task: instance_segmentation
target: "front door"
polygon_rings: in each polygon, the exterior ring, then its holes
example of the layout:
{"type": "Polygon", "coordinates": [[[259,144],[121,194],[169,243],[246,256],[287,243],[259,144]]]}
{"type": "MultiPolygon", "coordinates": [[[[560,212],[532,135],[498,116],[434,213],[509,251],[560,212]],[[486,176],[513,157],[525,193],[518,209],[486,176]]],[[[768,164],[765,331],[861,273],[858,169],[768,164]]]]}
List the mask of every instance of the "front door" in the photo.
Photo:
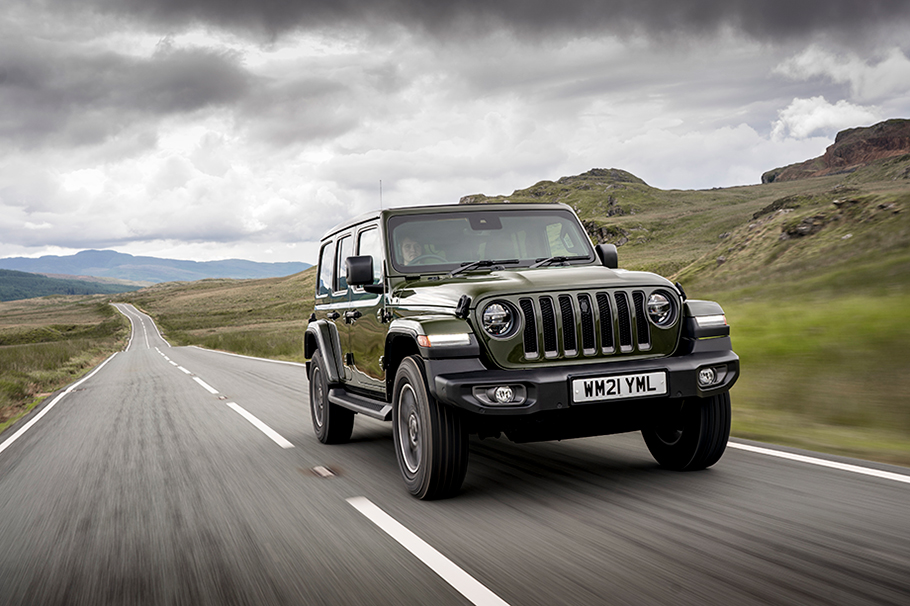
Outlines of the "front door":
{"type": "MultiPolygon", "coordinates": [[[[344,360],[345,366],[345,374],[349,379],[351,387],[375,393],[385,393],[385,372],[382,366],[387,326],[383,319],[384,295],[368,293],[361,288],[351,288],[351,303],[344,313],[347,335],[344,360]]],[[[373,259],[373,284],[381,284],[382,263],[382,250],[380,230],[377,224],[370,224],[357,231],[355,255],[370,255],[373,259]]]]}

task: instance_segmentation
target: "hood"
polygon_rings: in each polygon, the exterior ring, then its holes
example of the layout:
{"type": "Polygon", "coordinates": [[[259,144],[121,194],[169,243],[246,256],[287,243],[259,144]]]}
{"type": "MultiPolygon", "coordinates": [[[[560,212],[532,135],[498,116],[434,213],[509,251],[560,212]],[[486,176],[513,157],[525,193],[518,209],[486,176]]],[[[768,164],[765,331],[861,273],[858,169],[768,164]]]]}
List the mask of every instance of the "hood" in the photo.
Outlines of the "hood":
{"type": "Polygon", "coordinates": [[[582,290],[635,287],[660,285],[673,289],[672,283],[659,275],[648,272],[616,270],[597,265],[549,267],[502,270],[488,273],[470,273],[436,280],[424,278],[408,280],[395,285],[390,294],[393,302],[404,305],[440,308],[454,308],[464,294],[472,298],[472,306],[479,300],[488,296],[582,290]]]}

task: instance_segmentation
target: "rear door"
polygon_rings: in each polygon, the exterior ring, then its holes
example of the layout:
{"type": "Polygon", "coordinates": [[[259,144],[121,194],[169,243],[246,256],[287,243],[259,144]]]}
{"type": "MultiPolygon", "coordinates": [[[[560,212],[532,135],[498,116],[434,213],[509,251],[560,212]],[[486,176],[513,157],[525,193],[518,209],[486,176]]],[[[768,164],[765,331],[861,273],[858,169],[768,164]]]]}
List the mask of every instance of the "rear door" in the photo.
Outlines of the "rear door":
{"type": "MultiPolygon", "coordinates": [[[[314,311],[317,319],[327,322],[331,327],[331,337],[333,341],[332,350],[336,369],[341,369],[342,338],[345,334],[342,319],[342,306],[347,305],[347,291],[339,291],[337,285],[337,239],[333,238],[323,243],[320,251],[319,264],[316,287],[316,297],[314,311]]],[[[330,355],[327,350],[323,355],[330,355]]]]}

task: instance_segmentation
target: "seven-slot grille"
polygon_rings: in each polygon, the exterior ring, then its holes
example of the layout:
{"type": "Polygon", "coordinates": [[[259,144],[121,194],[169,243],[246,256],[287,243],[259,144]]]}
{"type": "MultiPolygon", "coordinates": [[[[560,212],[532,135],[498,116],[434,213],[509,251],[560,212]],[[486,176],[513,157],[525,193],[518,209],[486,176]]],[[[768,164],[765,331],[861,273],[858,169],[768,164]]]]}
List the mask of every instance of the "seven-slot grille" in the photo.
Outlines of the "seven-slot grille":
{"type": "Polygon", "coordinates": [[[645,308],[646,297],[643,291],[610,290],[604,291],[521,297],[518,302],[524,320],[523,339],[525,358],[529,360],[545,358],[604,355],[649,351],[651,347],[650,327],[645,308]]]}

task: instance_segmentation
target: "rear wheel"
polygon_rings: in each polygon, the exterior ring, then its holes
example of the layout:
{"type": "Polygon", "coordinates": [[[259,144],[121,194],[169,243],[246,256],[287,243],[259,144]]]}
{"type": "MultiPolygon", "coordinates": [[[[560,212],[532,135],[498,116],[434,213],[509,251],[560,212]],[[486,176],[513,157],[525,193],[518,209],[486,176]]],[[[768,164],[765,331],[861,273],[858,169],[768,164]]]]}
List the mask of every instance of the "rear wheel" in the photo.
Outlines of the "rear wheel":
{"type": "Polygon", "coordinates": [[[673,416],[657,425],[642,430],[642,434],[650,452],[661,466],[670,469],[683,471],[704,469],[716,463],[724,453],[729,436],[730,428],[731,410],[729,393],[725,392],[712,397],[703,399],[694,398],[685,400],[673,416]]]}
{"type": "Polygon", "coordinates": [[[393,433],[396,455],[403,478],[410,494],[425,500],[449,497],[458,492],[466,474],[468,458],[468,438],[460,413],[457,409],[440,404],[429,394],[421,364],[413,357],[407,357],[400,365],[396,375],[393,396],[393,433]]]}
{"type": "Polygon", "coordinates": [[[328,384],[321,352],[317,351],[311,360],[310,391],[311,416],[314,430],[318,439],[324,444],[336,444],[348,442],[352,434],[355,412],[331,403],[328,399],[328,384]]]}

